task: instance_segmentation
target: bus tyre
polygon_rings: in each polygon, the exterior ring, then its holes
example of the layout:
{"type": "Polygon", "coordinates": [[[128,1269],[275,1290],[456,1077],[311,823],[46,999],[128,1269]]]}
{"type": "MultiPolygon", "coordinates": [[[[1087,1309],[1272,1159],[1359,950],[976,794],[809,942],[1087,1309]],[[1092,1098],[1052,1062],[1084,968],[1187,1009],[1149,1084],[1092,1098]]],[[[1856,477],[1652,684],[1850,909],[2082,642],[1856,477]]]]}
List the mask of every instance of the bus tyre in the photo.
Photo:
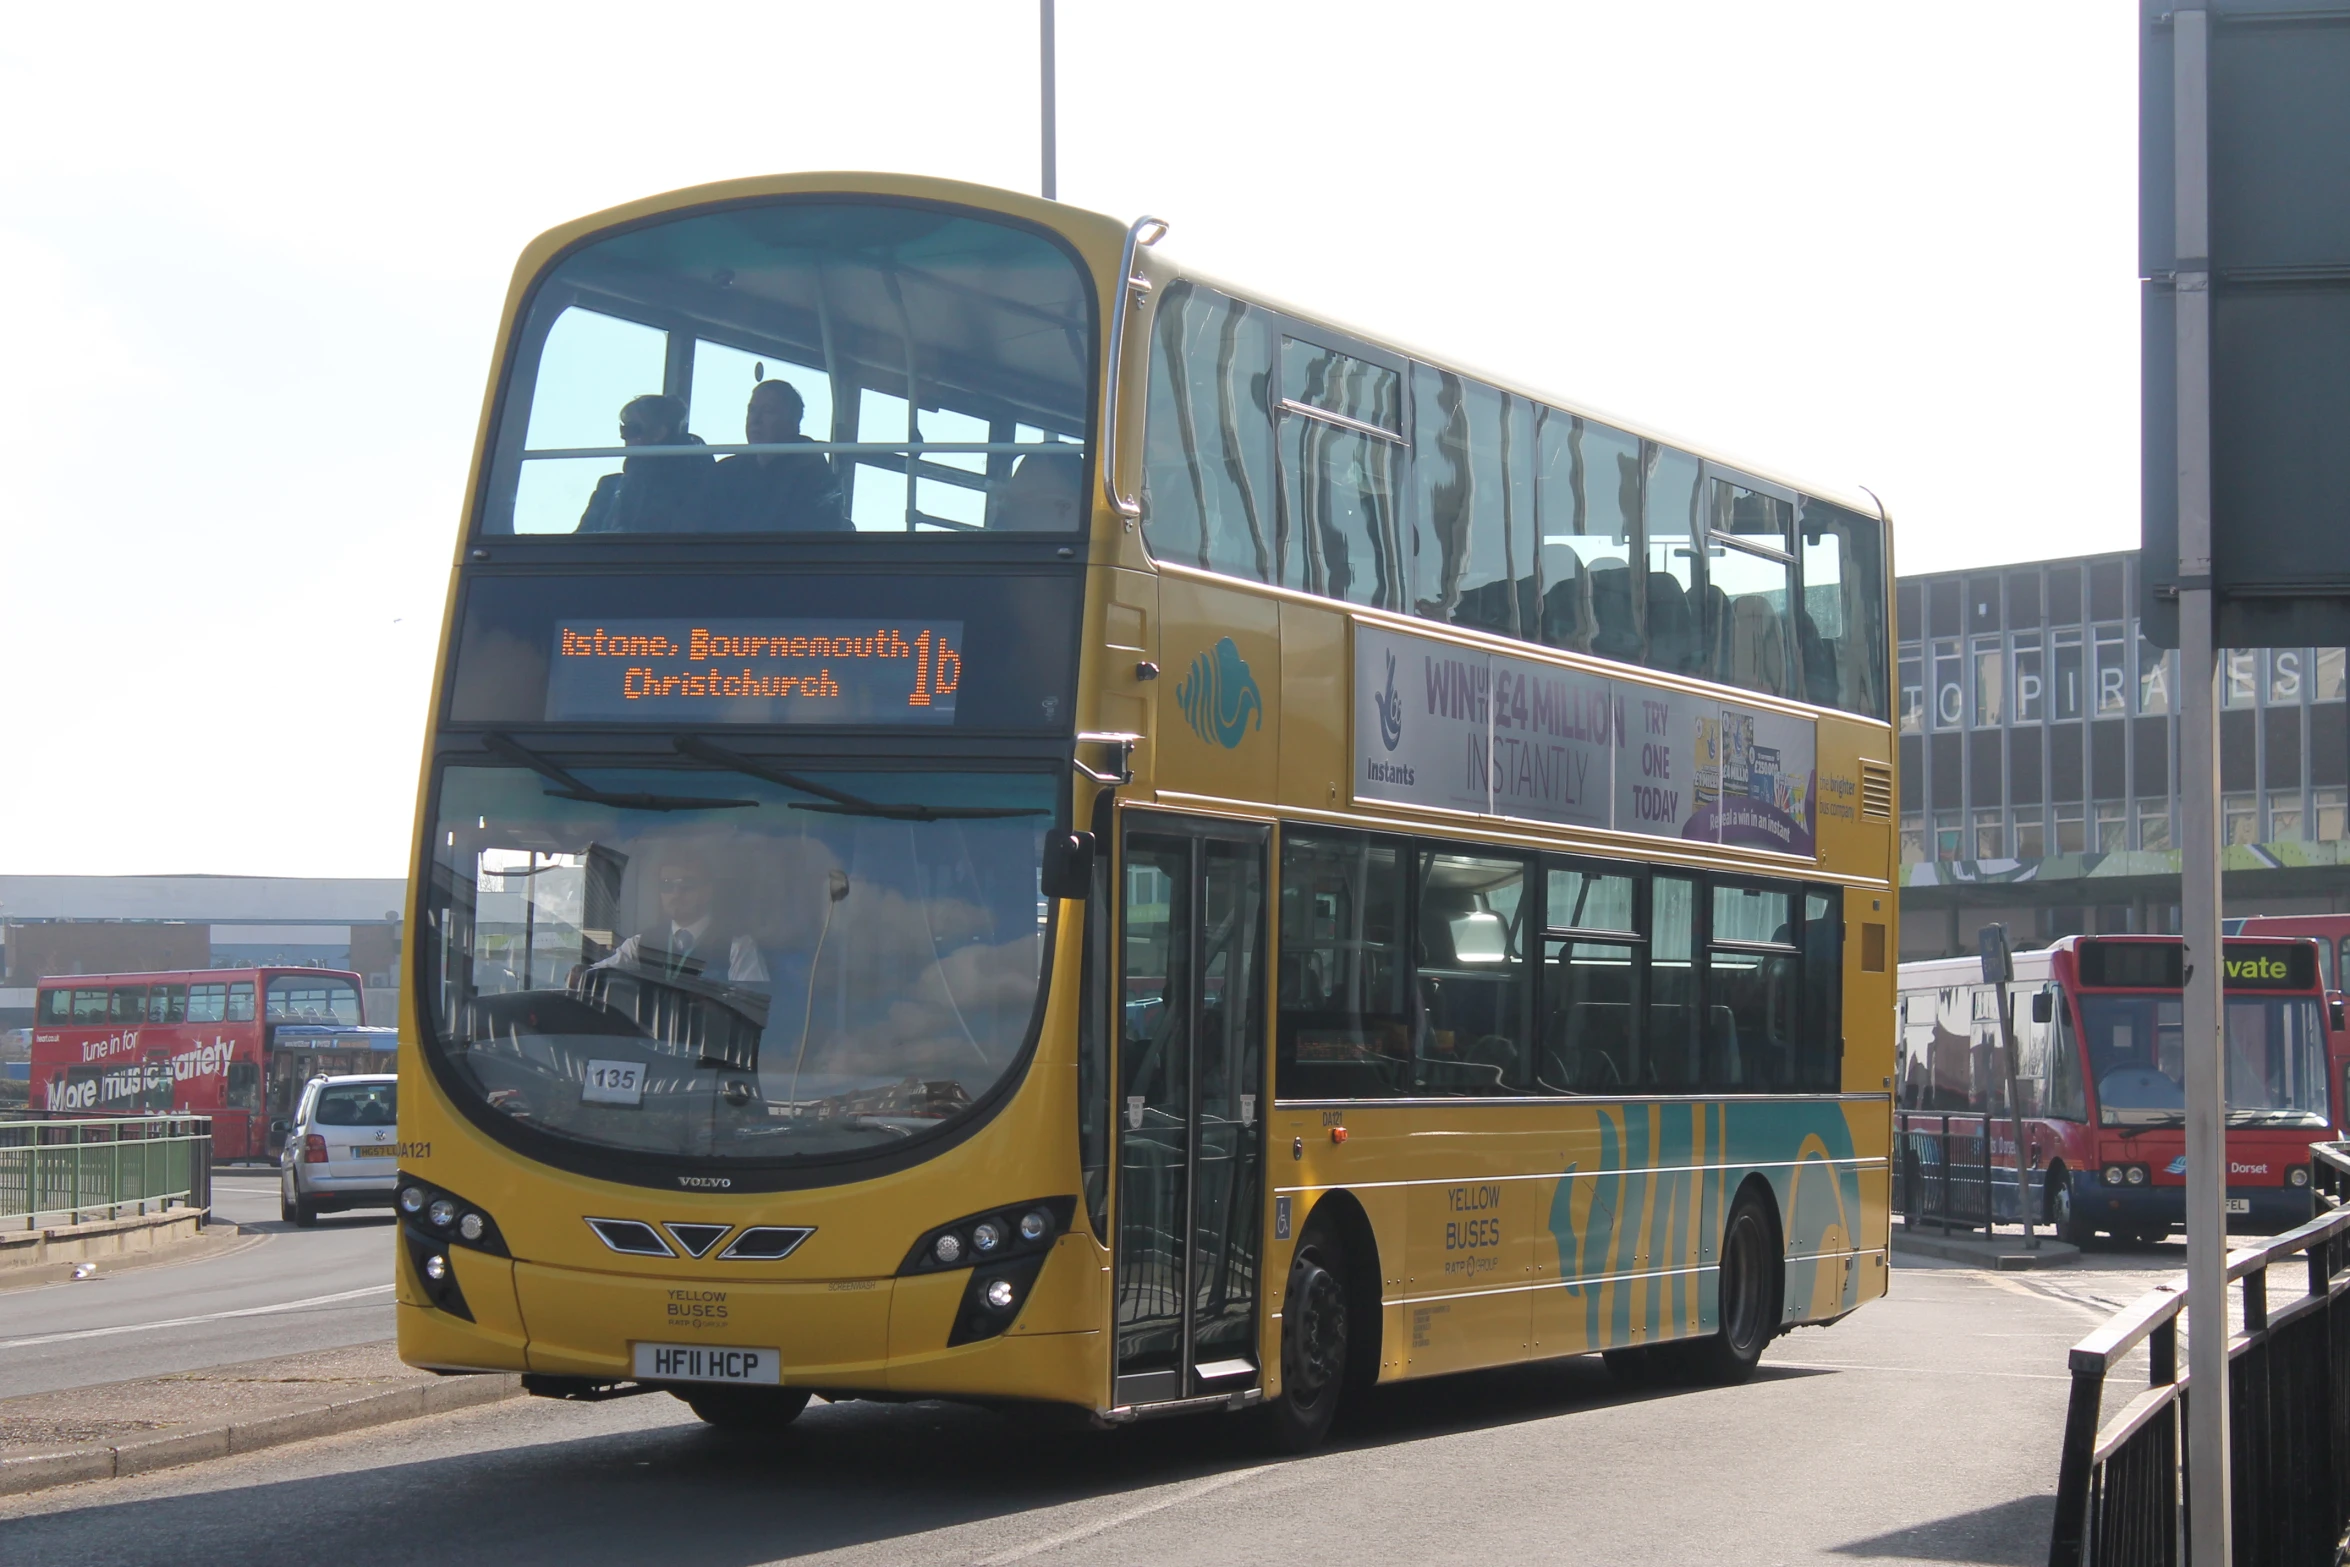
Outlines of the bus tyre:
{"type": "Polygon", "coordinates": [[[1772,1214],[1753,1192],[1746,1192],[1734,1204],[1723,1236],[1719,1267],[1718,1332],[1675,1347],[1678,1366],[1692,1382],[1725,1385],[1746,1381],[1752,1374],[1766,1345],[1777,1331],[1783,1294],[1783,1269],[1772,1214]]]}
{"type": "Polygon", "coordinates": [[[1344,1390],[1350,1348],[1344,1253],[1333,1228],[1311,1222],[1294,1253],[1283,1302],[1280,1392],[1265,1405],[1262,1416],[1268,1444],[1282,1452],[1303,1452],[1320,1444],[1327,1435],[1344,1390]]]}
{"type": "Polygon", "coordinates": [[[2075,1212],[2070,1172],[2060,1166],[2053,1169],[2049,1178],[2048,1221],[2060,1240],[2076,1246],[2087,1246],[2094,1237],[2095,1228],[2075,1212]]]}
{"type": "Polygon", "coordinates": [[[706,1423],[723,1430],[755,1434],[782,1430],[798,1418],[812,1398],[807,1390],[763,1388],[715,1387],[691,1390],[672,1389],[673,1394],[688,1403],[696,1416],[706,1423]]]}

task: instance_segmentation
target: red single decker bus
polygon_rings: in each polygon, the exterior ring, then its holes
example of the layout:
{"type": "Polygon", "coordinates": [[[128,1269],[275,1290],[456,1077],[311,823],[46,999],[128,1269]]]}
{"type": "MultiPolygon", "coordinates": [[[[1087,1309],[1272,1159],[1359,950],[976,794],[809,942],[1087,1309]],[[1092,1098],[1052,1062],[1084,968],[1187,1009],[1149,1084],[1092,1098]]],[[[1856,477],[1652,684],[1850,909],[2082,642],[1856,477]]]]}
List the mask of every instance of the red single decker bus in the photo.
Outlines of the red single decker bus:
{"type": "Polygon", "coordinates": [[[39,982],[30,1059],[30,1108],[62,1115],[202,1114],[212,1118],[215,1160],[273,1159],[281,1127],[304,1080],[319,1073],[380,1071],[396,1047],[396,1030],[366,1027],[359,975],[313,968],[252,968],[50,977],[39,982]]]}
{"type": "Polygon", "coordinates": [[[2350,913],[2239,917],[2222,923],[2226,936],[2303,937],[2316,941],[2322,982],[2329,993],[2328,1021],[2332,1117],[2337,1136],[2350,1136],[2350,1017],[2346,1017],[2344,999],[2346,959],[2350,959],[2350,913]]]}
{"type": "MultiPolygon", "coordinates": [[[[2184,1224],[2183,950],[2176,936],[2065,937],[2046,950],[2015,953],[2011,995],[2017,1053],[2017,1098],[2026,1145],[2033,1216],[2075,1243],[2101,1232],[2147,1244],[2184,1224]]],[[[2327,1001],[2314,942],[2246,937],[2224,942],[2229,1227],[2273,1233],[2310,1218],[2309,1144],[2330,1137],[2327,1001]]],[[[2005,1222],[2016,1219],[2015,1159],[1996,987],[1983,982],[1981,961],[1969,957],[1901,965],[1898,1128],[1904,1150],[1931,1160],[1950,1143],[1939,1131],[1947,1115],[1986,1116],[1991,1214],[2005,1222]]]]}

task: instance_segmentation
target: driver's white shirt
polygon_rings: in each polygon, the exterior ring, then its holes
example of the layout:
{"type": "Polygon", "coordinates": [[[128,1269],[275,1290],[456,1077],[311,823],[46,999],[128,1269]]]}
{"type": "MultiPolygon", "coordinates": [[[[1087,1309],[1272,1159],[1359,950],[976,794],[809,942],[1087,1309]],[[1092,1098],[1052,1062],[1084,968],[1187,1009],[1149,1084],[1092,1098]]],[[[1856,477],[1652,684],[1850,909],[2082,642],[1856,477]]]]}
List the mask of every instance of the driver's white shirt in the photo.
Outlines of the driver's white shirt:
{"type": "MultiPolygon", "coordinates": [[[[732,983],[765,983],[770,976],[756,943],[748,934],[735,936],[729,946],[725,978],[732,983]]],[[[714,916],[707,916],[689,925],[671,924],[664,955],[684,949],[689,960],[700,956],[700,942],[711,926],[714,916]]],[[[644,936],[640,934],[627,937],[610,956],[590,966],[597,969],[627,966],[641,968],[648,966],[641,955],[644,936]]],[[[710,972],[705,958],[704,974],[710,972]]]]}

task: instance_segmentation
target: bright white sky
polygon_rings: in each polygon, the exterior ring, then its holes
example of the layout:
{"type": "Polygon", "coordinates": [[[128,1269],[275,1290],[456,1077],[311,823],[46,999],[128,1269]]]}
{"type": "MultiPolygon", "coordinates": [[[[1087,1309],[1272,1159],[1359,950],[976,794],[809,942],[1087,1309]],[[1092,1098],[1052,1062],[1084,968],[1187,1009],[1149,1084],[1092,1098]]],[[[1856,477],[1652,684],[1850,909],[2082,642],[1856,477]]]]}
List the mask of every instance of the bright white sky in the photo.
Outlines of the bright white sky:
{"type": "MultiPolygon", "coordinates": [[[[1036,188],[1036,9],[1030,2],[591,5],[18,8],[0,51],[0,437],[0,617],[12,655],[0,700],[0,871],[404,875],[433,649],[498,308],[519,247],[558,221],[664,188],[781,169],[894,168],[1036,188]]],[[[1946,9],[1902,3],[1413,5],[1195,0],[1173,9],[1061,0],[1061,197],[1094,210],[1169,218],[1168,248],[1235,280],[1796,475],[1885,497],[1908,572],[2133,546],[2137,535],[2134,9],[2068,0],[1961,26],[1946,9]]]]}

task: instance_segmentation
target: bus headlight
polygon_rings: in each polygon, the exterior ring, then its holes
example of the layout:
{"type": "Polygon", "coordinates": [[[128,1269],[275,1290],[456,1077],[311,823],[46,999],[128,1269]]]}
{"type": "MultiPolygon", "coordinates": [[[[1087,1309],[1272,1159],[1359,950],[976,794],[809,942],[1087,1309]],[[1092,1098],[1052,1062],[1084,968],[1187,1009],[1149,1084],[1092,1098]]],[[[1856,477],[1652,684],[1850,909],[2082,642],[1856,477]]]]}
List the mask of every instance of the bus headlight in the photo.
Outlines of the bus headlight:
{"type": "Polygon", "coordinates": [[[2102,1178],[2105,1184],[2112,1186],[2120,1186],[2124,1180],[2124,1171],[2120,1165],[2107,1165],[2102,1172],[2102,1178]]]}
{"type": "Polygon", "coordinates": [[[988,1305],[997,1310],[1006,1310],[1011,1307],[1016,1297],[1015,1287],[1008,1279],[998,1278],[989,1282],[984,1291],[984,1297],[988,1305]]]}
{"type": "Polygon", "coordinates": [[[2295,1166],[2289,1171],[2287,1179],[2290,1185],[2297,1187],[2307,1187],[2310,1182],[2310,1172],[2306,1166],[2295,1166]]]}
{"type": "Polygon", "coordinates": [[[453,1247],[501,1258],[512,1256],[495,1221],[489,1214],[459,1195],[403,1172],[399,1177],[395,1205],[401,1216],[402,1244],[417,1283],[431,1306],[468,1322],[474,1319],[462,1292],[452,1254],[453,1247]]]}
{"type": "Polygon", "coordinates": [[[2126,1175],[2126,1182],[2132,1186],[2143,1186],[2147,1180],[2147,1172],[2145,1166],[2133,1165],[2127,1168],[2126,1175]]]}
{"type": "Polygon", "coordinates": [[[972,1242],[975,1249],[982,1254],[992,1254],[1003,1244],[1004,1231],[996,1220],[984,1220],[974,1227],[972,1233],[972,1242]]]}

